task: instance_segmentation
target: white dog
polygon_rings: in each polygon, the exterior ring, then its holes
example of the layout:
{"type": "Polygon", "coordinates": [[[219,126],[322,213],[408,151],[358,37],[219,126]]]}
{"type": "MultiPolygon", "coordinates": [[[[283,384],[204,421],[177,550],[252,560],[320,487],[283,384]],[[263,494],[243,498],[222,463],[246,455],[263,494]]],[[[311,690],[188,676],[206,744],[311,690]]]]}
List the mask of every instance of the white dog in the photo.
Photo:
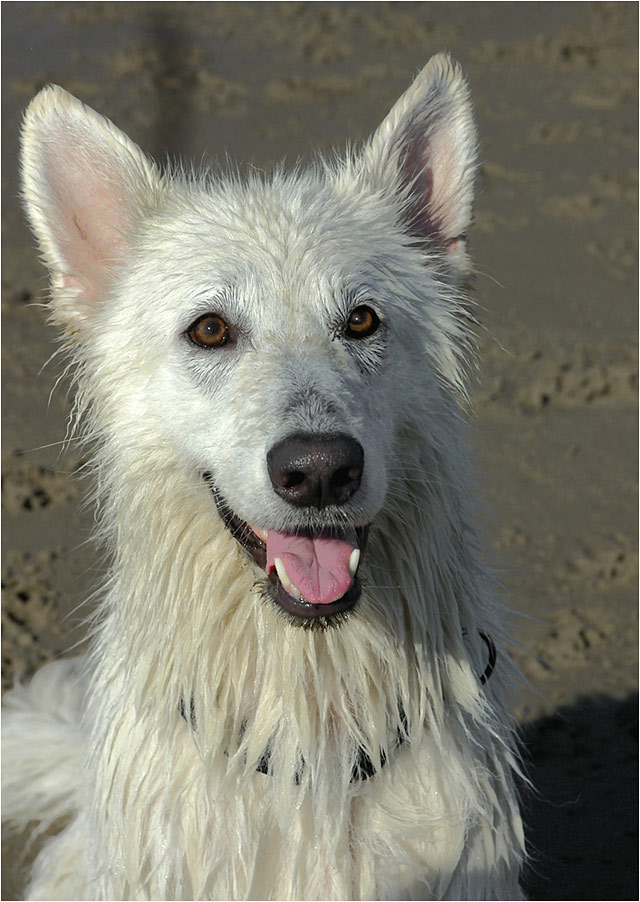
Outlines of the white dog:
{"type": "Polygon", "coordinates": [[[432,59],[366,144],[342,161],[266,178],[162,173],[120,130],[59,88],[44,88],[27,109],[23,138],[23,187],[27,210],[52,279],[51,310],[76,368],[78,415],[93,449],[102,534],[113,555],[87,658],[58,661],[9,694],[4,721],[4,814],[17,825],[67,820],[35,860],[28,899],[521,899],[518,878],[524,843],[512,772],[517,768],[510,723],[502,701],[510,670],[502,650],[501,614],[474,529],[461,403],[471,340],[461,283],[469,268],[464,240],[471,222],[477,139],[467,88],[458,65],[442,54],[432,59]]]}

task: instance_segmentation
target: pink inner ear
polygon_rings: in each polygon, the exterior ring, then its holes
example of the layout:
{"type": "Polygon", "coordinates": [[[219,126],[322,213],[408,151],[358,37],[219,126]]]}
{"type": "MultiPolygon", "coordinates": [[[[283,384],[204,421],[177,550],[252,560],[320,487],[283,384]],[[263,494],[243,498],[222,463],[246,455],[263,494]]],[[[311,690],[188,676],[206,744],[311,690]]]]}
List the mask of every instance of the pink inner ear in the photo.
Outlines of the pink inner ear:
{"type": "Polygon", "coordinates": [[[447,123],[441,120],[434,122],[430,129],[423,124],[412,123],[405,135],[404,142],[407,149],[401,164],[405,183],[410,189],[407,217],[410,230],[416,236],[441,242],[448,250],[454,247],[449,243],[460,240],[467,227],[471,216],[471,192],[468,185],[473,182],[473,171],[468,168],[467,149],[460,146],[447,123]]]}
{"type": "Polygon", "coordinates": [[[125,249],[124,235],[127,229],[127,222],[124,186],[116,182],[111,173],[105,171],[105,160],[99,151],[91,162],[81,148],[73,157],[64,148],[56,147],[46,161],[48,186],[52,208],[49,212],[52,237],[62,261],[65,283],[80,289],[82,295],[92,297],[104,287],[112,266],[122,259],[125,249]]]}

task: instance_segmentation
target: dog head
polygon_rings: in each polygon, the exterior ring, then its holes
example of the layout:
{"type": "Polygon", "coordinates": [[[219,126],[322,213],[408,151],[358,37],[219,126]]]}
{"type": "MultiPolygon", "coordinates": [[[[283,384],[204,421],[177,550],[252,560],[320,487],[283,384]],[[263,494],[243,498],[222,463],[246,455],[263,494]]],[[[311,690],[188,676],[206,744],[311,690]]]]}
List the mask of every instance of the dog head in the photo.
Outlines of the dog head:
{"type": "Polygon", "coordinates": [[[446,393],[460,387],[465,334],[456,287],[467,271],[466,234],[470,223],[476,156],[476,137],[466,85],[458,65],[441,54],[429,62],[365,146],[341,162],[287,175],[229,177],[163,172],[109,122],[58,87],[44,88],[27,109],[23,135],[23,190],[27,211],[52,279],[52,314],[80,368],[80,385],[93,412],[93,431],[122,469],[142,463],[147,470],[178,467],[210,495],[212,517],[219,517],[269,579],[273,598],[294,616],[311,621],[352,608],[360,593],[358,570],[369,528],[387,501],[399,446],[410,429],[446,393]]]}

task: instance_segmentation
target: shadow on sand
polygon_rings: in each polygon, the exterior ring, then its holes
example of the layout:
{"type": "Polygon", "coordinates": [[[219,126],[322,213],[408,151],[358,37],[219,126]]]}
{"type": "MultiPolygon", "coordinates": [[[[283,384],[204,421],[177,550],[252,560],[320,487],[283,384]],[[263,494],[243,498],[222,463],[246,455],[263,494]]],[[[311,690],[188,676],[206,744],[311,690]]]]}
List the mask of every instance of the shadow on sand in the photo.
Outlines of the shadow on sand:
{"type": "Polygon", "coordinates": [[[534,792],[525,791],[525,823],[531,860],[524,879],[525,890],[530,900],[626,900],[638,898],[638,772],[637,768],[638,698],[634,693],[622,702],[607,698],[588,698],[527,726],[523,732],[525,751],[534,792]]]}

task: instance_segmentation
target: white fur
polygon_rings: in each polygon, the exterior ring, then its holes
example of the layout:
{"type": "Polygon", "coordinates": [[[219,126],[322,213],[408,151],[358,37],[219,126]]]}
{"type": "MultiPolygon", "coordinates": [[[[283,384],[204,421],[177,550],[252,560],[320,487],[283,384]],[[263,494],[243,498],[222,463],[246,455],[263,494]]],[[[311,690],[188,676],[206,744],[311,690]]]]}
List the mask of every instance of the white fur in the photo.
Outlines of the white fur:
{"type": "Polygon", "coordinates": [[[70,821],[36,861],[28,899],[516,899],[523,842],[512,771],[517,767],[503,696],[510,674],[492,582],[474,536],[461,400],[470,343],[458,284],[468,269],[464,237],[470,222],[477,141],[466,86],[458,66],[442,54],[431,60],[362,151],[330,166],[265,179],[163,174],[114,126],[57,87],[45,89],[32,101],[25,118],[23,152],[24,198],[52,279],[52,310],[76,367],[78,416],[93,450],[103,538],[113,553],[87,662],[59,662],[7,696],[4,815],[18,823],[67,815],[70,821]],[[224,527],[202,474],[209,471],[237,516],[265,528],[292,530],[311,521],[272,492],[264,459],[270,447],[289,432],[348,432],[365,448],[362,486],[332,522],[373,523],[361,570],[364,593],[353,612],[335,627],[308,630],[291,622],[269,598],[264,575],[224,527]],[[184,332],[204,312],[217,312],[236,329],[233,346],[205,351],[190,344],[184,332]],[[378,311],[384,326],[368,343],[346,342],[340,327],[355,303],[366,303],[378,311]],[[491,635],[500,648],[496,673],[482,686],[488,650],[478,631],[491,635]],[[378,770],[370,779],[350,781],[360,747],[378,770]],[[269,774],[255,771],[269,744],[269,774]]]}

